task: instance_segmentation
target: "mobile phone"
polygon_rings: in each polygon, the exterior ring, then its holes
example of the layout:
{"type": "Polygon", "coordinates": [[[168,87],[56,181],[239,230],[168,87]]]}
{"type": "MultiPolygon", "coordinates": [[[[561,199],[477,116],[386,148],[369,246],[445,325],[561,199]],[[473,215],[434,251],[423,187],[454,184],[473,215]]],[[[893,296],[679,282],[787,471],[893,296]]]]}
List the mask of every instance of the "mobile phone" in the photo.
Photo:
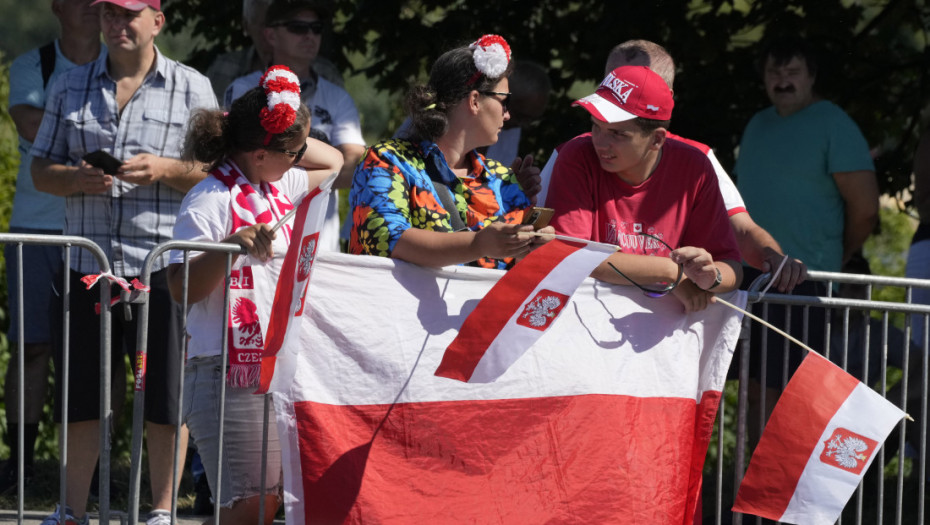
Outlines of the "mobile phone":
{"type": "Polygon", "coordinates": [[[554,209],[543,207],[534,207],[525,212],[524,219],[522,224],[533,224],[534,230],[538,230],[547,226],[554,213],[554,209]]]}
{"type": "Polygon", "coordinates": [[[115,175],[120,169],[123,164],[123,162],[105,151],[101,150],[97,150],[83,156],[83,160],[95,167],[103,169],[104,173],[111,175],[115,175]]]}

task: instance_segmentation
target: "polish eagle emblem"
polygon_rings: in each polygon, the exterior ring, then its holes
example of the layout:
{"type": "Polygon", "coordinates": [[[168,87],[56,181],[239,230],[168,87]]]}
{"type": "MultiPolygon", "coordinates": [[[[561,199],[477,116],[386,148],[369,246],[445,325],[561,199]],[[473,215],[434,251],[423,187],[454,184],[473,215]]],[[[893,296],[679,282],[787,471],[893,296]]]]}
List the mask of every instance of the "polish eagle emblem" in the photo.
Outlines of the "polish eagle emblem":
{"type": "Polygon", "coordinates": [[[824,443],[824,448],[820,460],[831,465],[856,474],[861,473],[878,444],[876,441],[843,428],[837,428],[824,443]]]}
{"type": "Polygon", "coordinates": [[[545,330],[557,317],[568,301],[569,296],[549,290],[542,290],[531,300],[527,303],[517,320],[517,324],[538,330],[545,330]]]}
{"type": "Polygon", "coordinates": [[[232,307],[232,317],[238,333],[239,338],[238,345],[240,348],[251,347],[263,347],[263,342],[260,323],[255,303],[249,299],[244,297],[239,297],[232,307]]]}
{"type": "Polygon", "coordinates": [[[305,238],[302,244],[298,258],[298,264],[297,281],[305,281],[309,275],[314,260],[316,244],[316,236],[312,235],[305,238]]]}

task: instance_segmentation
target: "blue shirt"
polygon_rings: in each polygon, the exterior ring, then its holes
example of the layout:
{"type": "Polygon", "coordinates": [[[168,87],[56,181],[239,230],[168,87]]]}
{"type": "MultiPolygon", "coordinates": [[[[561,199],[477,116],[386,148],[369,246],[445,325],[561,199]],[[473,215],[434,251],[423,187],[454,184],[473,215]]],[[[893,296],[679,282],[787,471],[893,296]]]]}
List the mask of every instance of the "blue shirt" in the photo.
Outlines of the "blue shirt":
{"type": "MultiPolygon", "coordinates": [[[[28,154],[33,143],[20,136],[18,142],[20,161],[16,182],[16,188],[10,225],[12,227],[55,231],[60,233],[64,224],[65,198],[38,191],[34,186],[31,174],[32,156],[28,154]]],[[[60,75],[76,66],[61,53],[58,39],[54,43],[56,58],[54,68],[47,85],[43,85],[42,70],[39,48],[32,49],[16,58],[10,66],[10,84],[9,107],[24,105],[41,109],[45,108],[47,87],[51,87],[60,75]]],[[[102,56],[105,48],[101,48],[102,56]]]]}
{"type": "Polygon", "coordinates": [[[745,201],[747,209],[757,223],[773,235],[787,253],[804,261],[812,270],[840,272],[844,248],[845,204],[833,177],[834,173],[875,169],[867,143],[855,122],[841,109],[829,101],[818,101],[792,115],[781,117],[772,106],[757,113],[748,124],[742,138],[735,170],[738,180],[738,188],[745,201]]]}

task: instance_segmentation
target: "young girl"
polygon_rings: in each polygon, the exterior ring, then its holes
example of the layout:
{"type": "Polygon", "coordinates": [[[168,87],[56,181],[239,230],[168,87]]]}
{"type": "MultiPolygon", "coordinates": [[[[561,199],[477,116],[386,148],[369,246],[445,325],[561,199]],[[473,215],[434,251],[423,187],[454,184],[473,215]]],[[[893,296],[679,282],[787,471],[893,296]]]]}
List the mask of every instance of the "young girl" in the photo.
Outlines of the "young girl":
{"type": "MultiPolygon", "coordinates": [[[[310,137],[310,112],[300,101],[298,77],[282,66],[274,66],[265,73],[259,85],[234,102],[228,113],[203,109],[192,116],[183,156],[209,165],[209,175],[189,192],[185,198],[174,231],[174,239],[234,243],[247,250],[248,256],[234,256],[230,295],[228,377],[220,377],[226,265],[226,253],[206,252],[191,256],[189,264],[188,301],[191,305],[188,317],[189,340],[184,388],[184,416],[204,463],[210,488],[220,499],[220,521],[225,524],[255,523],[261,499],[260,488],[263,475],[266,487],[264,523],[271,523],[280,505],[281,483],[280,449],[273,417],[268,428],[267,470],[260,472],[265,397],[253,394],[258,377],[258,359],[262,344],[261,330],[251,296],[251,265],[268,264],[272,273],[281,269],[271,258],[286,254],[290,225],[275,232],[272,227],[312,189],[343,165],[341,152],[310,137]],[[221,487],[217,487],[220,387],[227,380],[224,426],[221,487]]],[[[167,276],[173,298],[180,302],[183,297],[183,252],[172,252],[167,276]]]]}

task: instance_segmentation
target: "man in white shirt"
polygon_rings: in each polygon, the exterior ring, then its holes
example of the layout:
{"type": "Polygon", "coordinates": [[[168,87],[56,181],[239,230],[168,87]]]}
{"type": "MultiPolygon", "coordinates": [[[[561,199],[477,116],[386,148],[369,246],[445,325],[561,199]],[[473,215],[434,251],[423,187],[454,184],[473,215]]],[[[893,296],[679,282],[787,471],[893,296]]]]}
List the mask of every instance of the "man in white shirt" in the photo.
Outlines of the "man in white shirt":
{"type": "MultiPolygon", "coordinates": [[[[330,144],[340,150],[344,158],[344,165],[334,185],[335,189],[350,188],[355,168],[365,150],[358,113],[352,97],[343,89],[318,75],[311,67],[320,50],[322,32],[329,19],[329,11],[319,3],[307,0],[276,0],[269,7],[266,14],[264,35],[272,49],[272,63],[288,66],[301,79],[301,97],[311,112],[311,135],[330,144]]],[[[335,251],[339,251],[339,224],[337,194],[332,192],[326,219],[321,231],[321,247],[335,251]]],[[[228,88],[224,97],[224,106],[229,107],[231,102],[258,85],[262,73],[257,71],[236,79],[228,88]]]]}

